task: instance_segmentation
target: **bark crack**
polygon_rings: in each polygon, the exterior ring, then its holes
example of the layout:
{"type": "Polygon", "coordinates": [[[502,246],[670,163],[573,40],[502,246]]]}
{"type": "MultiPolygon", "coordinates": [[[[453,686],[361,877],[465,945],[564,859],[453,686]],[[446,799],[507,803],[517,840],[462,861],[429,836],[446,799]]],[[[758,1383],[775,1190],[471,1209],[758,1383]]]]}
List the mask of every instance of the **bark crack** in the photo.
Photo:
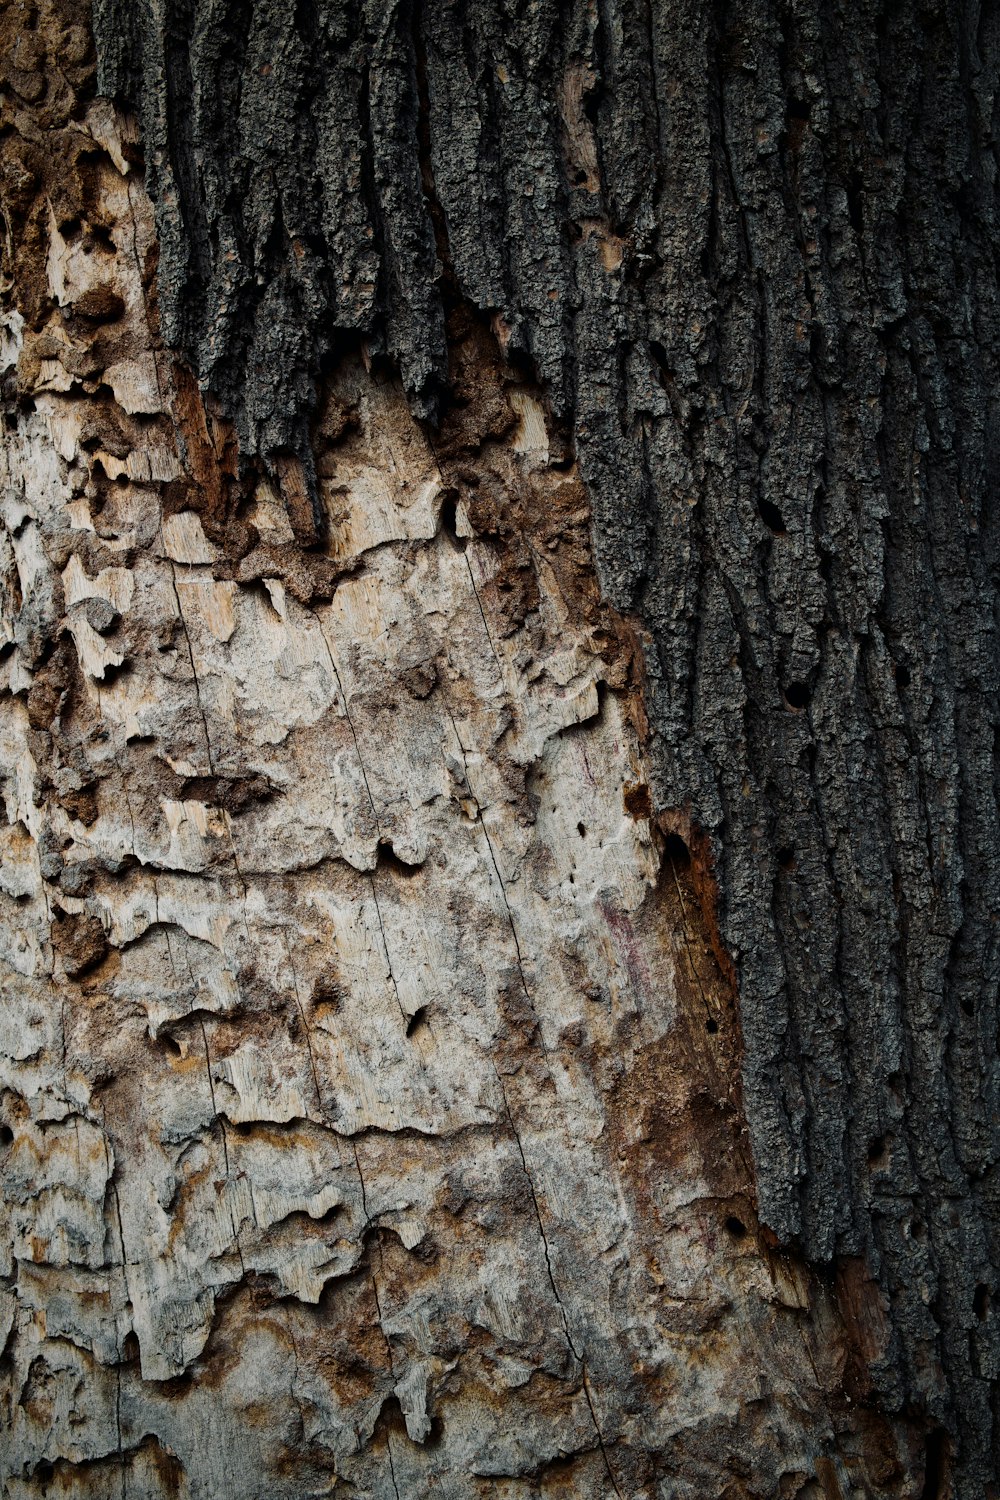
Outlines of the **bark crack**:
{"type": "MultiPolygon", "coordinates": [[[[377,1320],[384,1344],[390,1377],[395,1388],[395,1370],[391,1343],[385,1329],[377,1276],[373,1259],[370,1265],[371,1288],[376,1309],[377,1320]]],[[[378,1238],[378,1230],[369,1215],[367,1203],[367,1193],[356,1143],[352,1139],[352,1146],[361,1194],[362,1204],[366,1227],[362,1234],[362,1241],[370,1228],[374,1229],[375,1246],[381,1263],[381,1244],[378,1238]]],[[[396,1478],[392,1446],[392,1428],[386,1427],[386,1447],[394,1493],[399,1500],[399,1491],[396,1478]]]]}

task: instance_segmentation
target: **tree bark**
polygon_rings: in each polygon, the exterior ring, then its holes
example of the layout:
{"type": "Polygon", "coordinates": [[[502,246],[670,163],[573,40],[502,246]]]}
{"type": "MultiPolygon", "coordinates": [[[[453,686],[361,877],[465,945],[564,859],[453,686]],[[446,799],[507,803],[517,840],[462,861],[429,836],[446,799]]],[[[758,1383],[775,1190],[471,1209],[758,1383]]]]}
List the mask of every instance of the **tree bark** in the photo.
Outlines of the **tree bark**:
{"type": "Polygon", "coordinates": [[[5,808],[0,933],[0,1479],[5,1497],[534,1496],[961,1500],[1000,1495],[997,1314],[998,666],[997,13],[970,0],[563,0],[300,0],[8,0],[0,5],[3,439],[0,448],[0,738],[5,808]]]}

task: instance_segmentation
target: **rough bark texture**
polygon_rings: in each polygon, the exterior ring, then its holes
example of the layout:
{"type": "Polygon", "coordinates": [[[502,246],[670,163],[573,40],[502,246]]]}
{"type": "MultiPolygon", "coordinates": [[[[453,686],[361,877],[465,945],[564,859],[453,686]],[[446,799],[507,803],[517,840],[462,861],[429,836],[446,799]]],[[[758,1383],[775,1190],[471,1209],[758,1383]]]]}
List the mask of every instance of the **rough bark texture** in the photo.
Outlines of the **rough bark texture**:
{"type": "Polygon", "coordinates": [[[997,1492],[997,1184],[997,556],[996,15],[973,5],[769,3],[414,4],[95,0],[93,21],[76,0],[3,5],[4,421],[2,483],[5,1012],[0,1020],[5,1494],[99,1496],[507,1495],[976,1497],[997,1492]]]}

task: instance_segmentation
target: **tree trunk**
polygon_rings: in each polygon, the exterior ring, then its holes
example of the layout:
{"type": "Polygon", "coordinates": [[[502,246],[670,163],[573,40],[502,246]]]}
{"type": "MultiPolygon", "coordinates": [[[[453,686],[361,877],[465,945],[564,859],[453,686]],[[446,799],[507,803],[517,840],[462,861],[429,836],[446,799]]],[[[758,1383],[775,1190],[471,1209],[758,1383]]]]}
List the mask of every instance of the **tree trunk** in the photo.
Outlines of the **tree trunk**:
{"type": "Polygon", "coordinates": [[[996,118],[1000,19],[970,0],[299,0],[8,0],[0,5],[3,437],[0,452],[0,763],[6,812],[0,885],[0,1473],[4,1497],[225,1500],[361,1496],[998,1500],[998,1138],[997,482],[1000,477],[996,118]]]}

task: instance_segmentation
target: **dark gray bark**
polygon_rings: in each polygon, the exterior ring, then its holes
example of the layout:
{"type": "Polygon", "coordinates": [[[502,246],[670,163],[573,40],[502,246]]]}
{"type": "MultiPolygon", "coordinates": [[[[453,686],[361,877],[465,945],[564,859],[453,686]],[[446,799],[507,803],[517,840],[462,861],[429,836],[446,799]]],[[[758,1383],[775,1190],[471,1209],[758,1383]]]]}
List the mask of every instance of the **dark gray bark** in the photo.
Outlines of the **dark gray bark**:
{"type": "Polygon", "coordinates": [[[686,811],[707,836],[719,879],[722,933],[739,975],[746,1105],[763,1222],[821,1267],[862,1256],[877,1275],[891,1309],[892,1343],[873,1373],[884,1402],[950,1434],[958,1495],[981,1495],[997,1466],[998,1317],[990,1311],[998,1253],[996,1155],[998,934],[996,503],[1000,434],[997,357],[997,9],[973,4],[663,0],[658,3],[243,4],[241,0],[94,0],[101,88],[138,112],[159,228],[162,325],[237,424],[245,463],[308,455],[320,372],[359,340],[399,368],[416,414],[435,423],[448,389],[446,315],[459,300],[493,316],[509,353],[539,379],[589,487],[602,580],[612,604],[643,622],[660,809],[686,811]]]}

